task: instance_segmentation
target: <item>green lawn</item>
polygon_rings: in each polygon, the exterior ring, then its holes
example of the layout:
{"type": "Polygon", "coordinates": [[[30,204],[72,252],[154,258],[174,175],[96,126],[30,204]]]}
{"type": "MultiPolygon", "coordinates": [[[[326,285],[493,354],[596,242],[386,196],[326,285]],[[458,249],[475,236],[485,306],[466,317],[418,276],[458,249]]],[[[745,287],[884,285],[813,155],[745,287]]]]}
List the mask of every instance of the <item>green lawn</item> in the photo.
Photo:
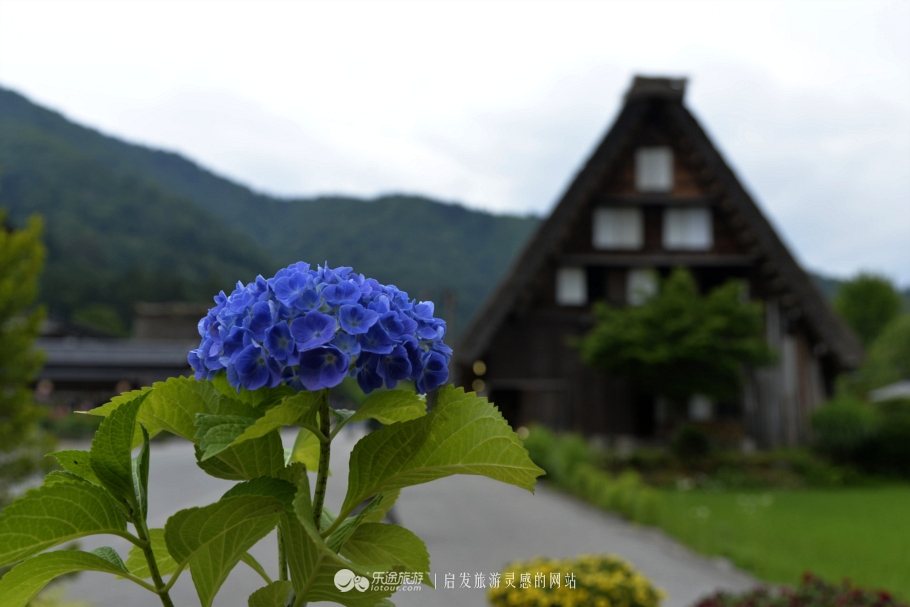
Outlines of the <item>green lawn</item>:
{"type": "Polygon", "coordinates": [[[726,556],[741,567],[770,582],[795,583],[804,571],[811,571],[833,581],[849,578],[859,585],[885,589],[910,600],[910,487],[858,489],[754,492],[750,493],[693,491],[667,493],[660,526],[687,545],[702,553],[726,556]]]}

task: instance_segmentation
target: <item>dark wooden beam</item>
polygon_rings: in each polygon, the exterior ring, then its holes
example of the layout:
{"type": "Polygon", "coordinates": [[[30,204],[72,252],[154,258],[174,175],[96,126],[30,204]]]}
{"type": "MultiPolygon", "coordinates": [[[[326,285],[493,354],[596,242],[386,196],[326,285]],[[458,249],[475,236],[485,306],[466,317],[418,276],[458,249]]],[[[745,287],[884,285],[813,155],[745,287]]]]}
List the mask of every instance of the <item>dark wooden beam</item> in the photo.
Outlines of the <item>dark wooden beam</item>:
{"type": "Polygon", "coordinates": [[[592,253],[586,254],[561,255],[556,257],[559,264],[564,265],[625,267],[669,267],[682,266],[705,267],[744,267],[754,265],[758,257],[754,255],[725,255],[710,253],[677,253],[655,254],[621,253],[592,253]]]}
{"type": "Polygon", "coordinates": [[[716,203],[707,197],[680,197],[667,194],[637,194],[633,195],[593,196],[591,202],[595,205],[606,206],[695,206],[699,207],[708,206],[712,206],[716,203]]]}

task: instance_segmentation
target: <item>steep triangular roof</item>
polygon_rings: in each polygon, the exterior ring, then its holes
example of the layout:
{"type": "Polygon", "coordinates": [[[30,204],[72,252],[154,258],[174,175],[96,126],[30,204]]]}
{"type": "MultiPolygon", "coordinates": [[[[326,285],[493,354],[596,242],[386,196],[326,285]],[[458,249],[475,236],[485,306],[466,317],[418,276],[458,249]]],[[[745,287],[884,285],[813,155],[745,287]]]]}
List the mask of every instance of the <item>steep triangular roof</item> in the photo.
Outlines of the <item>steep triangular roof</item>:
{"type": "Polygon", "coordinates": [[[561,239],[576,214],[586,206],[607,175],[624,154],[632,138],[651,111],[658,110],[664,112],[704,165],[702,173],[710,178],[709,196],[741,219],[752,241],[749,249],[761,259],[763,272],[771,276],[786,294],[782,299],[789,307],[801,310],[812,330],[827,347],[841,368],[854,368],[862,362],[863,350],[854,334],[833,311],[811,280],[799,265],[694,117],[682,103],[686,80],[678,79],[636,77],[625,98],[625,104],[606,135],[578,173],[547,220],[543,222],[491,296],[475,316],[456,350],[458,360],[468,363],[481,357],[500,326],[517,304],[561,239]]]}

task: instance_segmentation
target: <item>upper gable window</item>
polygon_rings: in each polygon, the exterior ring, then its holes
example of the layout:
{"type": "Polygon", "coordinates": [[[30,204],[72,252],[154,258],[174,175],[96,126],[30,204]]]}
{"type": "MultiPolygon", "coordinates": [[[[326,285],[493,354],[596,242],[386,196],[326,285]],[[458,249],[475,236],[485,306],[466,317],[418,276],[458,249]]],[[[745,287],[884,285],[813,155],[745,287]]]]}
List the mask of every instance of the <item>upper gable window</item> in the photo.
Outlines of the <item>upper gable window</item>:
{"type": "Polygon", "coordinates": [[[632,207],[607,207],[595,209],[593,219],[593,233],[592,237],[593,247],[597,249],[640,249],[643,245],[644,235],[642,213],[641,209],[632,207]]]}
{"type": "Polygon", "coordinates": [[[581,267],[566,266],[558,269],[556,277],[556,300],[559,305],[572,306],[581,306],[586,304],[588,299],[587,286],[587,279],[585,269],[581,267]]]}
{"type": "Polygon", "coordinates": [[[709,208],[703,207],[695,208],[669,208],[664,211],[663,220],[663,248],[670,250],[710,250],[713,246],[713,230],[711,212],[709,208]]]}
{"type": "Polygon", "coordinates": [[[636,151],[635,162],[635,178],[636,190],[640,192],[670,192],[673,187],[673,154],[671,148],[663,146],[661,147],[641,147],[636,151]]]}

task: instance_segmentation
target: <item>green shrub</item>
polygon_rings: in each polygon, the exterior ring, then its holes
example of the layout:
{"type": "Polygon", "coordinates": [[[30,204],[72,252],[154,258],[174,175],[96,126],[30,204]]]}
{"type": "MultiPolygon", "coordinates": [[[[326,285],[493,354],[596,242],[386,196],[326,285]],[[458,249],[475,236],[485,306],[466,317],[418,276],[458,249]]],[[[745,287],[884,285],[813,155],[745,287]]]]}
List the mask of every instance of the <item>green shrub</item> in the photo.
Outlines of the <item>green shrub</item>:
{"type": "Polygon", "coordinates": [[[869,469],[888,474],[894,474],[910,477],[910,399],[895,399],[878,404],[881,422],[878,432],[874,437],[863,456],[862,464],[869,469]]]}
{"type": "Polygon", "coordinates": [[[840,462],[856,461],[860,452],[878,431],[879,422],[876,410],[853,397],[843,395],[833,400],[813,413],[811,423],[815,433],[816,448],[821,452],[840,462]]]}
{"type": "Polygon", "coordinates": [[[776,589],[761,587],[745,593],[736,593],[720,592],[697,603],[695,607],[907,607],[886,591],[854,588],[849,581],[845,580],[839,585],[827,582],[811,574],[804,574],[801,584],[796,588],[781,587],[776,589]]]}
{"type": "Polygon", "coordinates": [[[706,457],[711,451],[711,441],[710,437],[705,430],[697,426],[690,424],[686,424],[679,429],[671,440],[671,449],[675,455],[685,461],[690,461],[706,457]]]}
{"type": "Polygon", "coordinates": [[[490,583],[488,598],[493,607],[546,607],[574,605],[578,606],[607,607],[618,604],[627,607],[658,607],[665,594],[626,561],[614,556],[584,555],[573,559],[557,560],[538,557],[529,561],[515,562],[506,566],[498,579],[490,583]]]}
{"type": "Polygon", "coordinates": [[[548,481],[606,510],[615,511],[636,522],[653,523],[657,521],[661,500],[660,493],[644,484],[639,473],[629,469],[615,477],[610,473],[597,467],[594,463],[597,459],[597,454],[581,436],[572,434],[555,434],[543,427],[537,426],[530,430],[523,442],[532,460],[546,471],[548,481]]]}

